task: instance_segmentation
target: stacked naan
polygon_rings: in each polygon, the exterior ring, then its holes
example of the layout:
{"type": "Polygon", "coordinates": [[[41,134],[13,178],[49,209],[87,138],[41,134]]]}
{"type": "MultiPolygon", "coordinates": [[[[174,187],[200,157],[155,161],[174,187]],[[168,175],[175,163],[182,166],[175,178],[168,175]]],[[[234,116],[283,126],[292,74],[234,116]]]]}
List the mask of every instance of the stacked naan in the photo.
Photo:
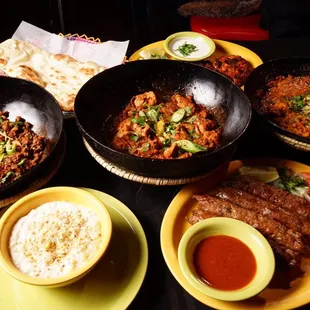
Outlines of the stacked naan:
{"type": "Polygon", "coordinates": [[[53,54],[39,48],[30,43],[13,39],[9,39],[0,44],[0,70],[9,76],[28,80],[38,84],[43,87],[53,95],[58,100],[59,104],[63,111],[74,111],[74,101],[77,93],[80,89],[90,78],[104,70],[105,68],[91,61],[85,62],[78,61],[67,55],[61,54],[53,54]]]}

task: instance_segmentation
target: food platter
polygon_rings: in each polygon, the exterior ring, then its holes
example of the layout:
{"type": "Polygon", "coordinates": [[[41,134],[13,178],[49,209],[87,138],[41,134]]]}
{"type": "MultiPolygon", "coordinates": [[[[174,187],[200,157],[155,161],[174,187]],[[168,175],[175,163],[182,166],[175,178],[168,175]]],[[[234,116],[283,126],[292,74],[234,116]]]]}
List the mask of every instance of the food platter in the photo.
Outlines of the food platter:
{"type": "MultiPolygon", "coordinates": [[[[221,56],[236,55],[242,56],[245,60],[249,61],[254,69],[258,66],[263,63],[260,57],[252,51],[240,45],[226,41],[214,39],[216,47],[215,51],[208,59],[212,61],[221,56]]],[[[160,53],[160,52],[164,53],[164,41],[159,41],[145,46],[138,50],[130,56],[129,61],[134,61],[142,59],[141,53],[145,53],[150,52],[156,50],[160,53]]]]}
{"type": "MultiPolygon", "coordinates": [[[[229,166],[223,167],[215,173],[200,181],[189,185],[183,188],[172,201],[167,210],[162,223],[161,232],[161,246],[164,258],[171,272],[184,289],[199,301],[207,305],[217,309],[292,309],[303,305],[310,302],[310,275],[305,273],[301,275],[295,275],[290,271],[281,269],[281,273],[276,271],[274,279],[269,286],[258,295],[252,298],[243,301],[233,302],[226,302],[213,299],[202,294],[192,286],[184,277],[179,266],[177,253],[180,240],[183,235],[190,225],[185,218],[189,211],[194,207],[193,194],[203,193],[212,189],[214,185],[226,179],[226,177],[235,174],[243,165],[267,165],[271,166],[275,165],[288,168],[298,173],[303,172],[310,172],[310,167],[306,165],[296,162],[287,160],[272,158],[262,158],[240,161],[232,161],[229,166]]],[[[303,265],[309,265],[310,258],[303,258],[303,265]]]]}
{"type": "Polygon", "coordinates": [[[27,285],[12,279],[1,267],[0,272],[0,281],[1,285],[0,300],[0,309],[13,310],[13,309],[26,310],[33,308],[35,304],[40,304],[40,309],[57,309],[62,310],[74,308],[75,309],[116,309],[114,310],[126,309],[135,297],[143,282],[147,267],[148,257],[148,251],[146,238],[143,229],[135,216],[126,206],[116,199],[102,192],[90,189],[85,189],[103,201],[108,209],[112,219],[113,230],[113,234],[109,249],[105,256],[91,273],[79,281],[73,284],[62,288],[46,289],[27,285]]]}

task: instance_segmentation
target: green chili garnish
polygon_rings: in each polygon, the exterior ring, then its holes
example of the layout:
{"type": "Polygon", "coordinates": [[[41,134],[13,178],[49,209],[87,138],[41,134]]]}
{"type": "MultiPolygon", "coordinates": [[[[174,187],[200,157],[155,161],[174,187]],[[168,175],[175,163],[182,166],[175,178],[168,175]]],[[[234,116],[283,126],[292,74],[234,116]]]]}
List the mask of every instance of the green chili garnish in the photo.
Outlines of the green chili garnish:
{"type": "Polygon", "coordinates": [[[195,143],[188,140],[179,140],[175,142],[179,148],[180,148],[186,151],[191,153],[195,153],[204,151],[208,151],[206,150],[208,149],[200,145],[195,143]]]}
{"type": "Polygon", "coordinates": [[[26,159],[27,158],[23,158],[18,164],[18,166],[21,166],[25,163],[26,159]]]}
{"type": "Polygon", "coordinates": [[[11,171],[9,171],[6,175],[6,176],[1,179],[0,183],[2,183],[2,184],[6,182],[10,176],[16,175],[15,174],[15,173],[11,171]]]}
{"type": "Polygon", "coordinates": [[[181,121],[184,117],[186,112],[185,109],[178,109],[176,112],[175,111],[171,117],[171,121],[175,123],[177,123],[181,121]]]}
{"type": "Polygon", "coordinates": [[[5,146],[6,153],[9,155],[13,154],[16,150],[16,144],[13,142],[12,144],[8,141],[5,146]]]}

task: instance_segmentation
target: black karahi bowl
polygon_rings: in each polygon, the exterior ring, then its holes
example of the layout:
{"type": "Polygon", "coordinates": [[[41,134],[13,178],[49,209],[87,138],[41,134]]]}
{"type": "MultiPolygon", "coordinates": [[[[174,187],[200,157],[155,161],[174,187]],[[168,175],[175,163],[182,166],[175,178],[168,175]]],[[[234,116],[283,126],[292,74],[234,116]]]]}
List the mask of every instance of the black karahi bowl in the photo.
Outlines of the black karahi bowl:
{"type": "Polygon", "coordinates": [[[261,104],[261,95],[258,94],[267,92],[267,82],[281,75],[287,76],[291,75],[295,76],[310,75],[310,58],[305,57],[301,58],[293,57],[289,58],[282,58],[271,60],[262,64],[254,69],[246,81],[244,89],[253,107],[255,117],[258,121],[259,126],[263,128],[263,130],[272,134],[285,143],[297,149],[305,151],[310,151],[310,138],[303,137],[293,133],[279,126],[263,114],[260,108],[261,104]]]}
{"type": "Polygon", "coordinates": [[[13,195],[31,184],[36,178],[38,171],[44,170],[57,145],[61,135],[63,126],[63,118],[61,110],[57,101],[50,93],[40,86],[34,83],[21,79],[3,76],[0,76],[0,111],[8,111],[10,119],[14,121],[16,116],[20,116],[33,125],[33,129],[35,133],[46,136],[48,142],[44,154],[40,163],[30,170],[14,181],[9,182],[0,186],[0,199],[13,195]]]}
{"type": "Polygon", "coordinates": [[[103,72],[90,79],[81,89],[77,95],[75,102],[75,110],[77,123],[82,135],[94,150],[106,160],[123,169],[143,176],[163,178],[178,178],[203,174],[216,168],[231,158],[237,142],[247,128],[251,118],[251,105],[243,91],[222,75],[200,66],[184,62],[165,60],[141,60],[114,67],[103,72]],[[218,121],[223,127],[223,132],[219,148],[212,152],[198,154],[186,159],[155,159],[138,157],[120,152],[111,148],[111,131],[120,112],[130,101],[133,96],[151,90],[160,98],[168,97],[176,93],[191,95],[197,103],[202,104],[212,111],[218,121]]]}

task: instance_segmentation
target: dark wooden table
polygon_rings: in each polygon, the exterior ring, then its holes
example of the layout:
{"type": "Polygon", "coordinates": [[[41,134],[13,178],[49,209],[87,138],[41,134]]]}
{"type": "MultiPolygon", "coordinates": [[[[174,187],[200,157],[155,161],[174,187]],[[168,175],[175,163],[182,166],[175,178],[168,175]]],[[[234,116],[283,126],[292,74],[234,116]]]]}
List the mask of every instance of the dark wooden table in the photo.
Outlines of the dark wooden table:
{"type": "MultiPolygon", "coordinates": [[[[149,250],[149,261],[147,273],[142,287],[129,309],[185,309],[194,310],[211,309],[196,300],[183,289],[171,274],[166,265],[161,252],[160,243],[160,229],[162,220],[166,210],[171,201],[181,188],[181,186],[167,187],[159,187],[147,185],[143,185],[120,178],[110,173],[100,166],[85,149],[74,119],[65,120],[64,128],[67,135],[67,148],[64,161],[60,169],[48,186],[60,185],[89,187],[105,192],[115,197],[127,205],[135,214],[143,226],[147,238],[149,250]]],[[[234,156],[235,159],[253,157],[270,156],[295,160],[306,164],[310,164],[309,154],[295,150],[279,142],[271,136],[262,133],[253,122],[234,156]]],[[[288,56],[307,56],[310,48],[310,41],[302,38],[298,39],[260,42],[237,42],[250,48],[262,57],[264,61],[274,58],[288,56]]]]}

